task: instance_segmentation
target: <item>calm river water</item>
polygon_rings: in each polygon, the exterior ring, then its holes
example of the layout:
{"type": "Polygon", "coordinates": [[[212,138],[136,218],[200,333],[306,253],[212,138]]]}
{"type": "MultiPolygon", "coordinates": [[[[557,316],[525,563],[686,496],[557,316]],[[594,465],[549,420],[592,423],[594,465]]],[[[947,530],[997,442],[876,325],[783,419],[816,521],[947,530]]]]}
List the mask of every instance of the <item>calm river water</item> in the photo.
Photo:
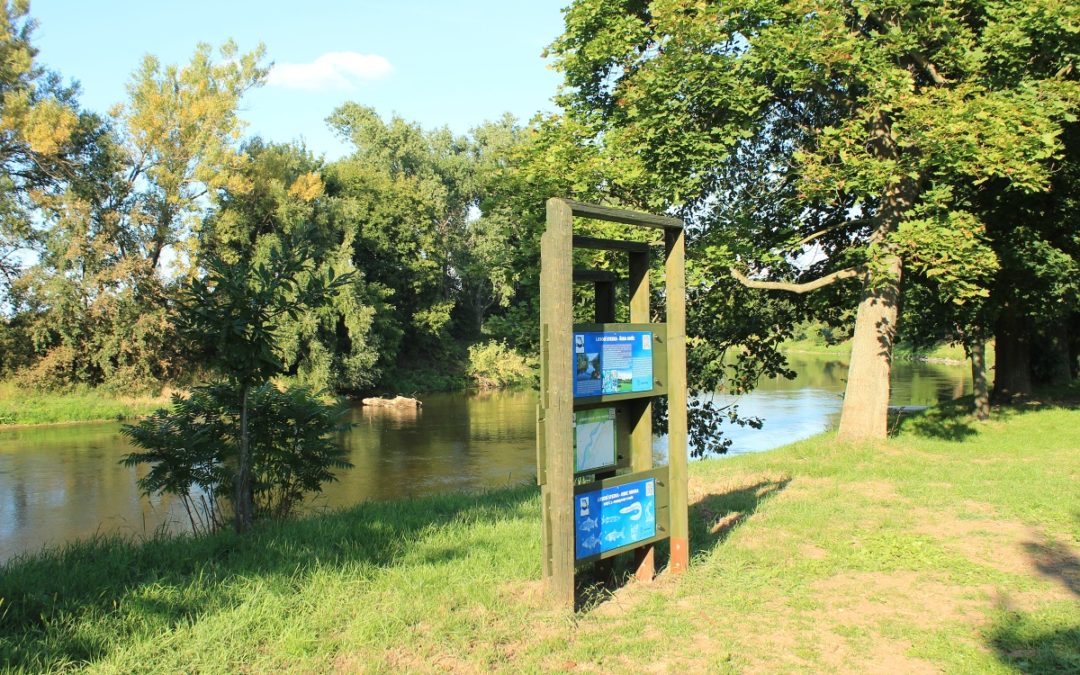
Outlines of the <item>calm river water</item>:
{"type": "MultiPolygon", "coordinates": [[[[500,486],[532,481],[535,475],[535,394],[530,391],[500,391],[487,393],[426,395],[420,411],[392,411],[357,408],[351,412],[356,426],[342,438],[355,468],[346,471],[307,507],[317,510],[377,499],[500,486]]],[[[0,560],[97,533],[116,532],[140,535],[160,529],[183,530],[187,522],[178,505],[166,498],[142,498],[135,483],[146,468],[125,468],[118,462],[130,449],[115,423],[94,423],[0,431],[0,560]]],[[[733,439],[732,454],[762,451],[810,436],[836,425],[847,364],[821,357],[793,355],[789,359],[797,379],[764,381],[757,391],[737,399],[742,415],[765,418],[763,430],[735,427],[724,431],[733,439]]],[[[900,362],[894,368],[893,405],[931,405],[970,392],[970,371],[964,367],[900,362]]],[[[662,438],[653,446],[657,455],[667,454],[662,438]]]]}

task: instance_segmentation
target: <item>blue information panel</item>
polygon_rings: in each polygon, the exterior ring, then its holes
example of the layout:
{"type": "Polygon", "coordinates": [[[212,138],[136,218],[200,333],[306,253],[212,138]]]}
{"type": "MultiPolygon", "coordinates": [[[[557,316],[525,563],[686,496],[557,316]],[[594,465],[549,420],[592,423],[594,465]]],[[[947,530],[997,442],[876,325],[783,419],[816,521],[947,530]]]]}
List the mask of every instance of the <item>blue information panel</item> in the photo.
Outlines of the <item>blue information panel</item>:
{"type": "Polygon", "coordinates": [[[642,480],[575,495],[575,559],[579,560],[654,537],[656,533],[656,501],[655,496],[656,478],[648,478],[642,480]]]}
{"type": "Polygon", "coordinates": [[[651,331],[574,332],[574,397],[585,397],[615,394],[648,392],[653,389],[653,336],[651,331]]]}

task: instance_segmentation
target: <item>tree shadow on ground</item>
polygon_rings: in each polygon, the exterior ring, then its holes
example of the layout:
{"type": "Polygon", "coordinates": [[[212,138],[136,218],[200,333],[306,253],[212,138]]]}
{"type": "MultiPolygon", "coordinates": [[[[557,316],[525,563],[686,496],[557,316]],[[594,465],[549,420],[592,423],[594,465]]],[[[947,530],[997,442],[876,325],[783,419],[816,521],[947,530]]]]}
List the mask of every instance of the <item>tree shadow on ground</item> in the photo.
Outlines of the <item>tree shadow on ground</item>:
{"type": "MultiPolygon", "coordinates": [[[[707,494],[689,505],[690,555],[692,564],[694,559],[722,544],[737,527],[756,512],[760,505],[787,486],[791,478],[763,480],[719,494],[707,494]]],[[[579,611],[587,612],[603,602],[633,579],[633,553],[628,553],[612,558],[610,563],[594,565],[578,571],[576,589],[576,605],[579,611]]],[[[668,541],[662,541],[655,545],[655,564],[658,571],[666,567],[670,559],[668,541]]]]}
{"type": "MultiPolygon", "coordinates": [[[[972,417],[973,397],[969,395],[917,412],[901,412],[890,420],[890,436],[906,434],[950,441],[962,441],[978,433],[979,422],[972,417]]],[[[1080,410],[1080,398],[1076,397],[1075,387],[1049,391],[1006,405],[996,405],[992,408],[991,421],[1006,421],[1016,416],[1038,411],[1054,409],[1080,410]]]]}
{"type": "MultiPolygon", "coordinates": [[[[148,630],[162,633],[197,621],[201,615],[238,604],[244,584],[255,578],[269,585],[293,583],[328,567],[372,566],[385,567],[427,550],[426,536],[450,524],[523,517],[535,510],[536,486],[525,486],[475,494],[453,494],[391,502],[372,502],[341,510],[287,521],[262,524],[244,538],[227,531],[205,536],[156,537],[142,542],[110,536],[79,542],[42,554],[13,560],[0,567],[0,661],[12,668],[39,671],[88,665],[107,656],[119,641],[110,629],[95,633],[85,631],[85,622],[114,624],[120,634],[142,635],[148,630]]],[[[437,557],[465,556],[470,551],[438,550],[437,557]]]]}
{"type": "Polygon", "coordinates": [[[942,403],[935,407],[915,412],[899,412],[890,422],[890,435],[908,434],[951,441],[961,441],[978,433],[976,427],[977,423],[970,414],[973,399],[969,396],[942,403]]]}
{"type": "MultiPolygon", "coordinates": [[[[988,634],[990,644],[1003,664],[1023,672],[1054,673],[1080,673],[1080,614],[1069,612],[1066,618],[1045,615],[1039,612],[1025,612],[1015,609],[1006,598],[1001,604],[999,617],[988,634]]],[[[1035,568],[1045,577],[1057,582],[1080,600],[1080,560],[1068,546],[1050,537],[1041,542],[1029,542],[1025,546],[1035,568]]]]}
{"type": "Polygon", "coordinates": [[[724,542],[735,529],[756,512],[764,502],[787,487],[791,479],[786,477],[778,480],[765,480],[720,494],[709,494],[690,505],[691,555],[696,556],[708,552],[724,542]]]}

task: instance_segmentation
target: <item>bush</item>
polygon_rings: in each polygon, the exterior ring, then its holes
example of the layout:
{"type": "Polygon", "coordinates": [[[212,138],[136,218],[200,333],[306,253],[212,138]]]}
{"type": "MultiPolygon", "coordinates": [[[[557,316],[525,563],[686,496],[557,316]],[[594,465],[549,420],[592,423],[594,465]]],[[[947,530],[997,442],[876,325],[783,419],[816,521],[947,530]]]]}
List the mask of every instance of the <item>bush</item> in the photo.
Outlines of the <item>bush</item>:
{"type": "MultiPolygon", "coordinates": [[[[234,387],[221,384],[195,388],[188,397],[174,394],[171,409],[161,409],[136,425],[125,425],[122,432],[144,451],[130,453],[121,461],[126,465],[151,464],[150,472],[138,482],[144,494],[167,493],[177,496],[186,508],[194,532],[215,530],[226,525],[235,498],[236,470],[239,451],[241,397],[234,387]]],[[[353,466],[345,459],[346,451],[332,436],[350,426],[343,419],[348,407],[342,403],[326,404],[305,387],[293,386],[282,392],[269,383],[252,389],[249,398],[249,421],[253,482],[254,518],[282,518],[291,514],[306,494],[320,491],[324,482],[335,480],[333,470],[353,466]]]]}
{"type": "Polygon", "coordinates": [[[536,374],[528,359],[508,347],[503,342],[492,341],[474,345],[469,348],[468,376],[481,388],[495,388],[529,383],[535,380],[536,374]]]}

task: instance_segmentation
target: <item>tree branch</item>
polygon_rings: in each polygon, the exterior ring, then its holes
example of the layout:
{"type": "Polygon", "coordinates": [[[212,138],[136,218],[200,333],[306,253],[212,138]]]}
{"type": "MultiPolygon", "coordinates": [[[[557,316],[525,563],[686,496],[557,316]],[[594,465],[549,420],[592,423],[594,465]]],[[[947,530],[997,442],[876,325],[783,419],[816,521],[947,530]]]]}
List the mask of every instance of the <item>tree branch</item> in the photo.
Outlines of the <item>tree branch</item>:
{"type": "Polygon", "coordinates": [[[840,280],[856,276],[862,272],[862,267],[845,268],[808,282],[801,283],[766,281],[759,281],[750,279],[733,267],[729,269],[732,276],[743,285],[750,288],[773,290],[780,290],[800,294],[807,293],[829,285],[840,280]]]}
{"type": "Polygon", "coordinates": [[[791,248],[798,248],[810,243],[814,240],[829,233],[855,225],[862,224],[869,222],[868,219],[864,219],[849,220],[838,223],[824,228],[805,237],[794,244],[791,248]]]}
{"type": "Polygon", "coordinates": [[[938,86],[946,86],[949,81],[939,73],[933,63],[928,60],[925,56],[918,52],[911,52],[911,56],[915,61],[930,77],[933,82],[938,86]]]}
{"type": "MultiPolygon", "coordinates": [[[[940,87],[944,87],[948,84],[948,80],[940,74],[934,64],[922,54],[916,51],[909,52],[909,54],[919,67],[923,69],[935,84],[940,87]]],[[[876,23],[879,28],[887,32],[892,26],[882,17],[876,12],[870,11],[865,18],[876,23]]]]}

